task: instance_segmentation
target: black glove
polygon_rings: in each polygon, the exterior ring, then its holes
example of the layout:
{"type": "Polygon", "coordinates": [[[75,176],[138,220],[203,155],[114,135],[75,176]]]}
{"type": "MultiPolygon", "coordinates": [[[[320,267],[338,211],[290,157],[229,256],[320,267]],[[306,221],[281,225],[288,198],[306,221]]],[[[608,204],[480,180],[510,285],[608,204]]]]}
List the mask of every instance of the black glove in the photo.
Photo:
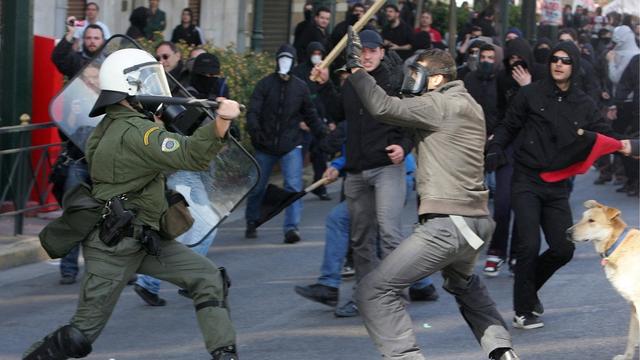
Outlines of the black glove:
{"type": "Polygon", "coordinates": [[[494,172],[499,168],[507,163],[507,159],[503,149],[500,145],[494,143],[490,145],[487,151],[485,158],[485,172],[494,172]]]}
{"type": "Polygon", "coordinates": [[[360,60],[362,52],[362,45],[358,34],[354,31],[352,26],[349,26],[347,31],[348,37],[346,48],[346,69],[363,68],[360,60]]]}

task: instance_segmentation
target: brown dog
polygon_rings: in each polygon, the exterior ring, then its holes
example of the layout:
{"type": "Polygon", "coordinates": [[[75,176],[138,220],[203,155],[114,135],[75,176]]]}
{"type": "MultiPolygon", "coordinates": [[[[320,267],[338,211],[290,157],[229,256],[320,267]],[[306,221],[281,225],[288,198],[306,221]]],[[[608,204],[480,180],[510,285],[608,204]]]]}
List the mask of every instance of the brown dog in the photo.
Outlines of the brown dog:
{"type": "Polygon", "coordinates": [[[630,229],[620,217],[620,210],[600,204],[594,200],[590,200],[583,203],[587,209],[579,222],[567,230],[567,234],[572,241],[577,242],[593,241],[597,253],[601,255],[604,269],[607,277],[614,287],[625,299],[631,303],[631,315],[627,346],[624,354],[615,356],[612,360],[630,360],[634,357],[635,347],[640,343],[640,326],[638,317],[640,313],[640,231],[636,229],[630,229]]]}

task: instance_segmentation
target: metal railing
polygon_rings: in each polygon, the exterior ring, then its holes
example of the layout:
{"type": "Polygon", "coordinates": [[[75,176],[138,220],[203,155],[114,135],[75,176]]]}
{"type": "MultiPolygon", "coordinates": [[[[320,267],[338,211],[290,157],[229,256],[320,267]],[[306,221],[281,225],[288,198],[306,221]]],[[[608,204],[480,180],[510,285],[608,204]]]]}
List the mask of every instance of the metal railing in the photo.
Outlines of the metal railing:
{"type": "Polygon", "coordinates": [[[58,143],[35,145],[30,144],[31,136],[33,131],[55,127],[53,122],[34,124],[29,124],[30,118],[26,113],[20,117],[21,125],[0,127],[0,136],[11,134],[14,146],[8,149],[0,149],[0,169],[8,169],[8,175],[2,176],[3,180],[0,190],[0,204],[4,205],[11,204],[8,209],[1,209],[0,218],[14,216],[14,235],[22,234],[24,229],[24,220],[26,213],[59,206],[56,201],[50,201],[51,187],[48,180],[48,174],[49,170],[56,159],[52,157],[50,149],[59,148],[65,143],[58,143]],[[36,194],[36,205],[28,204],[32,194],[36,194]]]}

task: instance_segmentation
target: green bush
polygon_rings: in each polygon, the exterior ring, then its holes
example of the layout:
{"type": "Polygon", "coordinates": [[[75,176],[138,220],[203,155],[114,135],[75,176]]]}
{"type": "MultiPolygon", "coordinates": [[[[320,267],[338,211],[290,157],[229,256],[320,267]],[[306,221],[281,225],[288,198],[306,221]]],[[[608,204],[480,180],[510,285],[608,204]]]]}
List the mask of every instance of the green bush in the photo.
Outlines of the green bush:
{"type": "MultiPolygon", "coordinates": [[[[208,43],[202,46],[209,53],[215,54],[219,58],[221,66],[221,73],[226,79],[229,89],[231,98],[248,107],[250,98],[256,83],[275,69],[275,62],[274,58],[271,54],[264,52],[257,53],[248,51],[244,53],[239,53],[235,51],[234,45],[230,45],[225,48],[218,48],[208,43]]],[[[248,150],[252,149],[246,129],[246,112],[243,112],[237,122],[241,131],[241,142],[248,150]]],[[[151,54],[155,54],[155,47],[162,41],[161,37],[156,36],[154,40],[143,40],[139,41],[140,45],[151,54]]],[[[183,61],[188,59],[189,54],[194,47],[182,42],[176,45],[181,52],[183,61]]]]}

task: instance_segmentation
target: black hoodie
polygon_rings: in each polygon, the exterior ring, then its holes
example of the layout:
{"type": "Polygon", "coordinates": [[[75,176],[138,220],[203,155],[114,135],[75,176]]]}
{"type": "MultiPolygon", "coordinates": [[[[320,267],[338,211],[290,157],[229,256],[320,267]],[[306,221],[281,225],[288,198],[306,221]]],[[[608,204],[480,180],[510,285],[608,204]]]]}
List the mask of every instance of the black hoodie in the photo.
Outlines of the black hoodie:
{"type": "MultiPolygon", "coordinates": [[[[247,113],[247,129],[251,137],[252,144],[254,148],[270,155],[281,156],[289,152],[297,146],[302,144],[302,131],[299,127],[299,122],[304,121],[317,139],[323,138],[327,130],[319,117],[311,98],[308,86],[304,81],[295,76],[291,76],[288,80],[283,79],[278,73],[274,72],[258,81],[252,94],[247,113]]],[[[295,58],[295,49],[286,43],[277,51],[276,58],[283,52],[292,53],[295,58]]]]}
{"type": "Polygon", "coordinates": [[[526,40],[522,38],[516,38],[506,43],[503,61],[504,65],[504,70],[499,73],[497,79],[497,98],[498,120],[503,119],[512,100],[520,89],[520,85],[513,79],[512,72],[512,68],[509,64],[509,59],[512,55],[516,55],[522,58],[525,65],[532,76],[532,82],[543,78],[548,71],[545,71],[545,66],[535,62],[531,48],[526,40]]]}
{"type": "Polygon", "coordinates": [[[319,83],[310,80],[311,69],[312,70],[314,66],[311,62],[310,57],[314,51],[321,51],[324,56],[326,54],[324,46],[318,42],[310,42],[306,49],[307,56],[304,61],[291,70],[291,74],[306,82],[310,91],[311,97],[321,119],[326,119],[330,122],[337,122],[337,120],[332,118],[330,110],[335,106],[334,104],[338,98],[338,94],[332,81],[328,81],[324,84],[320,85],[319,83]]]}
{"type": "Polygon", "coordinates": [[[547,169],[555,158],[573,144],[576,139],[578,128],[598,132],[607,135],[617,137],[602,117],[594,101],[577,86],[580,67],[580,52],[572,42],[561,42],[552,49],[552,55],[561,50],[567,53],[572,60],[572,73],[570,79],[571,84],[567,91],[561,91],[556,85],[550,73],[543,79],[521,88],[513,100],[505,119],[495,131],[491,146],[497,144],[504,149],[513,141],[515,165],[516,171],[527,174],[539,181],[538,173],[547,169]]]}

